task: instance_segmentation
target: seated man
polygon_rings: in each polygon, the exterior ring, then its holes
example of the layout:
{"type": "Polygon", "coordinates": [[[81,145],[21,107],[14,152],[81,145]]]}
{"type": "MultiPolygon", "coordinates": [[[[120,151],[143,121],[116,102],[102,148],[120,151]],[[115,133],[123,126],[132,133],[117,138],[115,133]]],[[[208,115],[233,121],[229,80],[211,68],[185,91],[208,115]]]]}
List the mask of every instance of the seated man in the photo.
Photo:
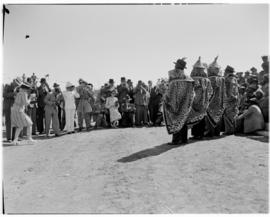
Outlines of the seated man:
{"type": "Polygon", "coordinates": [[[258,105],[256,98],[253,98],[248,100],[248,109],[243,112],[243,114],[239,115],[236,120],[238,132],[249,133],[253,133],[259,130],[263,130],[265,128],[265,124],[262,112],[259,106],[258,105]]]}

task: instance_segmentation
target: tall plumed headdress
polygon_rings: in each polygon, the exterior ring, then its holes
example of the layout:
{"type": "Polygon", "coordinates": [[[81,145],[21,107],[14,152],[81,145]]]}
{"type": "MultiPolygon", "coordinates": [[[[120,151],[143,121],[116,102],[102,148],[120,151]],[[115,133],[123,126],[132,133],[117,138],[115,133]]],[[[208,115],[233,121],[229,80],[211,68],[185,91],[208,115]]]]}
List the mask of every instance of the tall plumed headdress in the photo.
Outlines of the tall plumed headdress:
{"type": "Polygon", "coordinates": [[[217,63],[218,56],[216,56],[214,60],[211,64],[210,63],[207,70],[208,74],[208,77],[213,76],[222,76],[221,66],[217,63]]]}

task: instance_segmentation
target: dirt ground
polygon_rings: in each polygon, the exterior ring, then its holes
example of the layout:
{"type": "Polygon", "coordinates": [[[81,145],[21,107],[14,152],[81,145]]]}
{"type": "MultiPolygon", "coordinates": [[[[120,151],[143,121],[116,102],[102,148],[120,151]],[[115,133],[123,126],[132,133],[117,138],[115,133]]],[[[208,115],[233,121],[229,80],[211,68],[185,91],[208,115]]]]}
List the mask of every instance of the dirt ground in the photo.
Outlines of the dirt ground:
{"type": "Polygon", "coordinates": [[[4,145],[3,152],[4,204],[6,213],[139,213],[268,213],[268,142],[265,137],[257,136],[252,137],[234,136],[221,137],[213,140],[193,141],[184,146],[171,146],[167,144],[171,139],[163,126],[158,128],[137,128],[98,130],[88,133],[84,132],[46,140],[42,139],[33,145],[8,146],[4,145]]]}

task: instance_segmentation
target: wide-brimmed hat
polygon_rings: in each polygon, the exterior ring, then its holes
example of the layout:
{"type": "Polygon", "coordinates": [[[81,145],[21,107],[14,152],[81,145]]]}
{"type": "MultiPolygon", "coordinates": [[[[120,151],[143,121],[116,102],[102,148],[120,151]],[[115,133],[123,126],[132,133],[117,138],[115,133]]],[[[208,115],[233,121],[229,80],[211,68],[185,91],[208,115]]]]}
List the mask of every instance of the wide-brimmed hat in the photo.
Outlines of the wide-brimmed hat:
{"type": "Polygon", "coordinates": [[[41,78],[40,81],[40,83],[45,83],[46,81],[46,79],[45,78],[41,78]]]}
{"type": "Polygon", "coordinates": [[[14,79],[14,81],[17,85],[21,85],[23,82],[23,80],[19,77],[18,77],[14,79]]]}
{"type": "Polygon", "coordinates": [[[178,59],[176,62],[172,62],[175,64],[176,68],[186,68],[186,64],[187,64],[185,60],[186,58],[187,57],[182,57],[184,58],[178,59]]]}
{"type": "Polygon", "coordinates": [[[26,82],[22,82],[20,86],[21,88],[30,89],[32,88],[32,85],[30,83],[26,82]]]}
{"type": "Polygon", "coordinates": [[[253,71],[257,71],[258,70],[254,67],[253,67],[249,70],[253,71]]]}
{"type": "Polygon", "coordinates": [[[66,88],[75,87],[71,82],[67,82],[66,84],[66,88]]]}
{"type": "Polygon", "coordinates": [[[55,88],[59,87],[60,85],[56,83],[54,83],[53,86],[55,88]]]}
{"type": "Polygon", "coordinates": [[[80,79],[79,80],[79,84],[83,84],[81,83],[87,84],[89,82],[84,81],[86,80],[80,79]]]}
{"type": "Polygon", "coordinates": [[[230,73],[234,73],[235,71],[236,70],[232,67],[228,65],[227,66],[225,69],[225,72],[230,73]]]}

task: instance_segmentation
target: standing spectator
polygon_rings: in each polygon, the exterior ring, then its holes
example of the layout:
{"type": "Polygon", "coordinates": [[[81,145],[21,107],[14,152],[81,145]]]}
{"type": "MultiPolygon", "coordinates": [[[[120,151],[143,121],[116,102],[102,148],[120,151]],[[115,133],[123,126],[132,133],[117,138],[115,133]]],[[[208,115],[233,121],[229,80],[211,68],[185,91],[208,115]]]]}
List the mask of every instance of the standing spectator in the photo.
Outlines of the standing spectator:
{"type": "MultiPolygon", "coordinates": [[[[125,77],[121,77],[121,84],[117,86],[117,89],[118,95],[117,95],[120,106],[123,102],[124,103],[125,100],[124,100],[129,91],[128,86],[126,80],[126,78],[125,77]]],[[[121,106],[119,110],[120,110],[121,113],[121,106]]]]}
{"type": "Polygon", "coordinates": [[[19,92],[16,95],[14,103],[11,109],[11,125],[12,127],[16,127],[16,130],[14,139],[13,144],[17,145],[19,144],[18,139],[20,132],[24,129],[22,128],[27,127],[27,137],[28,141],[33,142],[35,141],[32,138],[32,131],[31,126],[32,128],[32,122],[30,118],[25,112],[25,107],[29,104],[28,95],[29,91],[31,87],[30,84],[23,82],[20,86],[19,92]]]}
{"type": "MultiPolygon", "coordinates": [[[[37,108],[37,87],[36,87],[34,82],[32,80],[32,86],[30,92],[30,104],[29,104],[27,109],[27,113],[31,118],[33,124],[32,125],[32,135],[36,135],[37,115],[36,116],[37,108]]],[[[27,81],[29,83],[31,83],[31,78],[28,78],[27,81]]]]}
{"type": "Polygon", "coordinates": [[[93,85],[92,83],[88,83],[87,88],[88,86],[88,88],[91,93],[91,95],[89,99],[90,107],[91,105],[92,111],[90,113],[90,124],[93,119],[93,108],[95,103],[95,99],[94,94],[93,85]]]}
{"type": "Polygon", "coordinates": [[[59,122],[58,113],[58,106],[60,103],[57,98],[57,94],[56,89],[53,89],[52,92],[48,93],[45,97],[44,101],[45,105],[45,126],[46,136],[49,137],[50,132],[51,120],[52,122],[52,126],[55,136],[59,136],[60,134],[59,122]]]}
{"type": "Polygon", "coordinates": [[[64,106],[66,118],[66,122],[65,129],[67,130],[68,134],[76,132],[74,130],[74,120],[76,107],[75,102],[75,98],[79,98],[79,94],[75,91],[74,92],[75,86],[73,85],[69,82],[67,82],[66,87],[66,91],[63,92],[64,106]]]}
{"type": "Polygon", "coordinates": [[[230,135],[235,133],[235,121],[239,111],[238,108],[238,96],[239,98],[237,79],[235,75],[234,74],[234,68],[230,66],[227,66],[225,70],[224,77],[225,75],[225,90],[226,88],[225,96],[225,108],[223,117],[224,121],[225,130],[224,134],[226,135],[230,135]]]}
{"type": "Polygon", "coordinates": [[[48,84],[47,83],[45,78],[41,78],[40,83],[41,83],[37,91],[38,91],[37,104],[38,102],[37,115],[37,129],[40,135],[41,134],[42,134],[44,130],[44,120],[45,112],[44,107],[45,109],[45,104],[44,100],[47,94],[51,91],[48,84]]]}
{"type": "Polygon", "coordinates": [[[147,112],[145,108],[146,102],[146,94],[147,90],[143,87],[143,84],[141,80],[139,80],[137,86],[134,91],[135,95],[134,96],[135,105],[136,109],[135,118],[135,122],[136,126],[148,125],[147,124],[147,112]]]}
{"type": "Polygon", "coordinates": [[[78,116],[79,133],[83,128],[83,120],[85,120],[86,128],[87,132],[88,131],[92,130],[91,129],[90,121],[91,122],[90,116],[90,112],[92,112],[92,109],[89,100],[91,96],[92,98],[92,94],[91,92],[87,86],[88,83],[85,81],[81,79],[79,81],[79,85],[76,90],[80,97],[80,99],[77,110],[78,116]]]}
{"type": "Polygon", "coordinates": [[[158,94],[155,87],[152,86],[152,81],[148,81],[148,88],[147,88],[150,95],[148,107],[149,111],[150,120],[150,124],[155,125],[157,119],[159,107],[159,100],[158,94]]]}
{"type": "Polygon", "coordinates": [[[265,76],[264,74],[263,80],[261,84],[262,86],[262,90],[264,94],[263,98],[259,100],[259,106],[261,109],[264,119],[265,123],[269,124],[269,76],[267,73],[265,76]]]}
{"type": "Polygon", "coordinates": [[[59,128],[61,130],[63,130],[65,125],[65,117],[63,103],[63,99],[64,101],[60,87],[60,85],[56,83],[53,84],[54,92],[56,93],[57,103],[58,101],[57,108],[58,112],[59,128]]]}
{"type": "Polygon", "coordinates": [[[130,103],[134,103],[134,90],[132,81],[129,79],[127,81],[128,89],[128,91],[129,89],[128,94],[131,100],[130,103]]]}
{"type": "Polygon", "coordinates": [[[4,87],[3,94],[4,101],[3,102],[3,110],[5,118],[6,134],[7,141],[9,141],[13,140],[15,131],[15,127],[13,130],[11,127],[11,109],[13,105],[15,98],[15,88],[19,85],[15,82],[15,78],[10,84],[6,84],[4,87]]]}
{"type": "Polygon", "coordinates": [[[109,108],[110,116],[110,121],[111,125],[113,128],[117,128],[119,122],[117,122],[121,119],[121,115],[118,110],[119,106],[119,104],[118,99],[114,96],[116,96],[116,90],[112,90],[111,92],[111,96],[106,98],[106,105],[105,105],[108,110],[109,108]]]}

